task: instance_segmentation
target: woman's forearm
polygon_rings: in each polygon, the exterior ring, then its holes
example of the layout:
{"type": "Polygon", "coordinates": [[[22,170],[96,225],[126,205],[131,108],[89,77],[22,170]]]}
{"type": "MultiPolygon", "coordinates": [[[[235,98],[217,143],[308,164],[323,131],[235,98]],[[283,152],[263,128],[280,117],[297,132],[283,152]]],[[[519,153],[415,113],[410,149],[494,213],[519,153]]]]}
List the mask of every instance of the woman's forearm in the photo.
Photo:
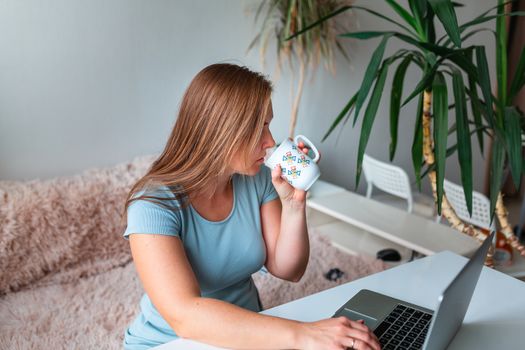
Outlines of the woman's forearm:
{"type": "Polygon", "coordinates": [[[283,202],[281,218],[281,227],[276,246],[275,260],[273,274],[281,278],[292,281],[298,281],[305,272],[309,257],[309,244],[306,220],[305,205],[290,204],[283,202]]]}
{"type": "Polygon", "coordinates": [[[168,322],[179,336],[222,347],[240,349],[270,349],[301,348],[302,323],[295,321],[259,314],[219,300],[207,298],[195,298],[187,308],[183,311],[185,316],[179,317],[168,322]]]}

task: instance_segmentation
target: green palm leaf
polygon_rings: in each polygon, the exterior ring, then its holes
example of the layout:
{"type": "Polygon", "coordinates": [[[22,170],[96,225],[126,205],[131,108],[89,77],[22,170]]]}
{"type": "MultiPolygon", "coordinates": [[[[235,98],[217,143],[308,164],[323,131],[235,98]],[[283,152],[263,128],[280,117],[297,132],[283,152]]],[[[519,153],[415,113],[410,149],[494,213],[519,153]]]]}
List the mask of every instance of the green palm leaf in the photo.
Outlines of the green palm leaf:
{"type": "Polygon", "coordinates": [[[362,170],[362,162],[373,124],[378,108],[382,93],[388,70],[388,63],[384,63],[381,68],[375,85],[363,119],[359,143],[356,176],[356,187],[358,186],[360,177],[362,170]]]}
{"type": "Polygon", "coordinates": [[[396,2],[393,0],[386,0],[386,1],[394,10],[401,17],[418,33],[420,33],[420,31],[417,26],[415,18],[410,15],[411,14],[396,2]]]}
{"type": "Polygon", "coordinates": [[[448,122],[447,117],[448,107],[448,97],[446,81],[442,73],[438,72],[435,76],[434,81],[432,86],[433,96],[434,138],[434,148],[436,165],[437,181],[437,202],[438,206],[437,210],[439,215],[441,214],[441,208],[443,192],[443,186],[445,171],[447,140],[448,122]]]}
{"type": "Polygon", "coordinates": [[[352,112],[351,111],[355,104],[359,90],[352,96],[352,97],[343,109],[336,118],[332,124],[329,129],[323,137],[321,141],[322,142],[326,140],[326,139],[333,131],[346,115],[347,115],[352,112]]]}
{"type": "Polygon", "coordinates": [[[510,106],[505,108],[505,131],[507,143],[508,157],[512,176],[516,188],[520,187],[522,160],[522,155],[521,150],[522,146],[521,135],[521,127],[520,122],[522,117],[517,110],[515,106],[510,106]]]}
{"type": "Polygon", "coordinates": [[[430,88],[433,80],[434,80],[434,76],[438,68],[441,61],[439,61],[439,62],[432,66],[429,71],[425,72],[422,79],[420,81],[414,90],[405,100],[402,104],[402,106],[406,105],[409,102],[417,95],[423,92],[423,90],[428,89],[430,88]]]}
{"type": "Polygon", "coordinates": [[[489,119],[493,120],[494,113],[493,110],[493,102],[491,89],[490,78],[486,56],[485,52],[485,48],[482,46],[476,46],[475,49],[477,65],[477,71],[478,83],[481,89],[484,98],[485,104],[485,112],[489,119]]]}
{"type": "Polygon", "coordinates": [[[513,100],[517,93],[518,93],[525,83],[525,45],[521,52],[519,60],[511,85],[509,97],[509,102],[513,100]]]}
{"type": "MultiPolygon", "coordinates": [[[[458,144],[456,143],[451,146],[447,148],[446,154],[446,158],[448,158],[455,153],[458,148],[458,144]]],[[[434,164],[427,166],[427,167],[423,173],[421,174],[421,178],[425,177],[430,171],[434,171],[436,167],[436,166],[435,162],[434,164]]],[[[476,132],[476,130],[472,130],[471,132],[470,130],[470,135],[471,135],[476,132]]],[[[485,127],[481,128],[484,130],[487,128],[485,127]]]]}
{"type": "MultiPolygon", "coordinates": [[[[427,6],[426,15],[423,23],[426,36],[426,41],[430,43],[435,43],[436,39],[435,27],[434,20],[435,14],[431,6],[427,6]]],[[[426,2],[424,1],[419,1],[422,2],[426,2]]]]}
{"type": "Polygon", "coordinates": [[[408,33],[413,35],[414,33],[407,27],[393,20],[392,19],[377,12],[360,6],[350,6],[350,8],[363,10],[369,13],[385,20],[396,25],[397,26],[403,29],[408,33]]]}
{"type": "Polygon", "coordinates": [[[443,56],[454,63],[464,71],[467,75],[471,75],[476,76],[477,72],[476,67],[468,57],[470,56],[472,51],[474,47],[469,47],[467,48],[453,51],[449,55],[443,56]]]}
{"type": "MultiPolygon", "coordinates": [[[[466,23],[460,27],[461,31],[469,27],[483,23],[496,19],[500,17],[502,17],[524,16],[525,12],[523,11],[514,11],[516,12],[504,13],[500,14],[481,17],[475,19],[466,23]]],[[[500,8],[499,4],[497,7],[500,8]]],[[[513,1],[508,1],[511,2],[513,1]]]]}
{"type": "MultiPolygon", "coordinates": [[[[472,105],[479,111],[482,117],[485,121],[489,127],[494,128],[494,120],[492,117],[493,111],[487,108],[487,105],[484,100],[479,98],[478,95],[476,82],[473,82],[474,85],[472,89],[466,89],[466,92],[472,105]],[[487,112],[488,109],[491,114],[489,115],[487,112]]],[[[475,77],[468,77],[472,79],[475,80],[475,77]]]]}
{"type": "Polygon", "coordinates": [[[472,93],[472,97],[470,98],[472,115],[473,115],[473,119],[477,130],[476,134],[477,134],[478,143],[482,154],[484,153],[484,142],[483,133],[481,129],[482,125],[481,108],[479,103],[479,99],[476,85],[475,78],[471,76],[468,76],[470,91],[472,93]]]}
{"type": "Polygon", "coordinates": [[[494,213],[497,199],[501,186],[503,174],[504,160],[504,146],[501,141],[497,136],[494,140],[492,147],[492,153],[490,173],[490,207],[491,219],[494,213]]]}
{"type": "MultiPolygon", "coordinates": [[[[443,46],[417,40],[407,35],[394,31],[362,31],[364,32],[344,33],[339,36],[364,40],[382,35],[383,34],[393,36],[407,43],[412,45],[426,53],[429,51],[443,58],[454,62],[468,74],[476,74],[475,66],[465,57],[472,49],[472,47],[464,49],[453,49],[443,46]]],[[[427,54],[427,61],[432,65],[436,63],[436,59],[430,59],[427,54]]]]}
{"type": "Polygon", "coordinates": [[[340,34],[338,36],[342,37],[353,38],[363,40],[365,40],[377,37],[386,35],[387,34],[392,34],[396,32],[390,31],[362,31],[360,32],[352,32],[340,34]]]}
{"type": "Polygon", "coordinates": [[[472,158],[471,143],[465,97],[465,88],[462,75],[459,70],[453,70],[453,89],[454,97],[456,102],[455,106],[456,122],[456,131],[458,150],[458,158],[460,166],[462,183],[465,195],[466,203],[469,214],[472,216],[472,192],[473,188],[472,179],[472,158]]]}
{"type": "Polygon", "coordinates": [[[383,38],[373,54],[364,76],[359,92],[357,96],[356,104],[355,109],[355,118],[357,118],[361,108],[368,94],[374,79],[375,79],[376,73],[383,57],[385,49],[386,44],[391,35],[386,34],[383,38]]]}
{"type": "Polygon", "coordinates": [[[352,9],[356,9],[365,11],[375,16],[383,19],[391,23],[392,23],[408,32],[409,34],[414,35],[414,33],[407,27],[375,11],[359,6],[345,6],[327,15],[322,17],[318,20],[306,26],[284,40],[290,40],[300,35],[321,24],[327,20],[340,14],[348,10],[352,9]]]}
{"type": "MultiPolygon", "coordinates": [[[[487,10],[470,21],[459,26],[459,30],[461,34],[462,33],[467,29],[475,25],[486,22],[492,19],[494,19],[494,16],[488,17],[487,18],[487,14],[493,10],[506,5],[516,0],[511,0],[509,1],[495,6],[487,10]]],[[[442,40],[446,39],[446,43],[445,46],[447,46],[451,41],[449,35],[443,35],[438,41],[439,44],[442,40]]]]}
{"type": "Polygon", "coordinates": [[[411,149],[413,166],[414,167],[416,182],[419,189],[421,192],[421,169],[423,154],[423,130],[422,126],[423,108],[423,94],[420,94],[418,101],[416,120],[416,125],[415,125],[413,141],[411,149]]]}
{"type": "Polygon", "coordinates": [[[396,149],[397,143],[398,125],[401,103],[401,98],[404,80],[407,69],[412,60],[412,56],[408,54],[398,66],[394,75],[392,86],[390,104],[390,130],[391,140],[389,150],[390,161],[392,161],[394,157],[396,149]]]}
{"type": "Polygon", "coordinates": [[[428,0],[433,10],[443,25],[445,30],[450,37],[454,43],[456,47],[461,47],[461,41],[459,28],[453,5],[450,0],[428,0]]]}
{"type": "Polygon", "coordinates": [[[422,40],[427,40],[425,30],[424,32],[423,25],[427,12],[427,2],[425,1],[413,0],[409,0],[409,5],[411,9],[412,14],[413,14],[416,25],[417,31],[419,33],[422,40]],[[421,32],[425,36],[421,37],[421,32]]]}
{"type": "MultiPolygon", "coordinates": [[[[498,7],[498,17],[496,20],[496,29],[497,33],[496,38],[496,68],[498,88],[497,92],[500,106],[500,110],[503,114],[502,106],[507,104],[507,60],[507,39],[506,22],[506,18],[500,15],[504,15],[504,7],[498,7]]],[[[499,4],[503,1],[499,0],[499,4]]]]}

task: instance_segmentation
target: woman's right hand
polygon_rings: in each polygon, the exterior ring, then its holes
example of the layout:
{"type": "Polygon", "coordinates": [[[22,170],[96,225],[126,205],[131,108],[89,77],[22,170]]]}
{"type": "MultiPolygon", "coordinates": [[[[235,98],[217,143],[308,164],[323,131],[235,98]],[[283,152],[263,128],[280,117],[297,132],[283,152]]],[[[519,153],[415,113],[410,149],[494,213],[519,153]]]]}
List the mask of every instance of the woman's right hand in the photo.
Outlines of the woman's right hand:
{"type": "Polygon", "coordinates": [[[377,338],[369,328],[361,321],[353,321],[343,317],[332,318],[310,323],[302,323],[303,328],[299,339],[300,349],[316,350],[320,349],[335,350],[347,349],[366,350],[380,350],[380,346],[377,338]]]}

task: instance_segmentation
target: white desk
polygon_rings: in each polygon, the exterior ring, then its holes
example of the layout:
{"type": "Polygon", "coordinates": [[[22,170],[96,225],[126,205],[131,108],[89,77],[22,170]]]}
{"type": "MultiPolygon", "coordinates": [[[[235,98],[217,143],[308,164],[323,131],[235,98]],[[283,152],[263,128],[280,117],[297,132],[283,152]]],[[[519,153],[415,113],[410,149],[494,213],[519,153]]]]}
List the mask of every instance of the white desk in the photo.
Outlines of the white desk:
{"type": "MultiPolygon", "coordinates": [[[[347,252],[353,254],[361,252],[374,256],[377,250],[387,247],[396,248],[405,258],[410,256],[410,250],[415,250],[427,256],[443,250],[448,250],[464,256],[470,256],[479,245],[476,240],[461,233],[444,224],[438,224],[427,218],[412,214],[400,209],[357,194],[325,182],[317,181],[321,184],[307,201],[307,206],[325,216],[323,217],[314,216],[315,225],[332,240],[333,244],[347,252]],[[363,231],[355,230],[356,226],[363,231]],[[395,242],[395,246],[387,242],[395,242]]],[[[521,279],[525,279],[525,259],[513,248],[513,264],[509,266],[499,266],[495,269],[521,279]]]]}
{"type": "MultiPolygon", "coordinates": [[[[426,255],[431,255],[444,250],[449,250],[460,255],[469,256],[479,247],[479,243],[474,239],[455,230],[448,226],[439,224],[427,219],[348,191],[338,191],[340,192],[317,196],[313,196],[307,200],[307,206],[335,218],[344,223],[350,224],[383,238],[426,255]]],[[[335,223],[331,230],[345,230],[344,225],[335,223]]]]}
{"type": "MultiPolygon", "coordinates": [[[[434,309],[439,295],[466,262],[466,258],[450,252],[443,252],[336,287],[265,311],[264,314],[302,321],[314,321],[332,316],[336,310],[361,289],[371,289],[427,308],[434,309]]],[[[489,349],[519,349],[524,347],[525,309],[525,283],[494,270],[484,267],[462,326],[450,345],[449,350],[489,349]]],[[[159,350],[176,350],[180,349],[209,350],[218,348],[183,339],[179,339],[155,348],[159,350]]]]}

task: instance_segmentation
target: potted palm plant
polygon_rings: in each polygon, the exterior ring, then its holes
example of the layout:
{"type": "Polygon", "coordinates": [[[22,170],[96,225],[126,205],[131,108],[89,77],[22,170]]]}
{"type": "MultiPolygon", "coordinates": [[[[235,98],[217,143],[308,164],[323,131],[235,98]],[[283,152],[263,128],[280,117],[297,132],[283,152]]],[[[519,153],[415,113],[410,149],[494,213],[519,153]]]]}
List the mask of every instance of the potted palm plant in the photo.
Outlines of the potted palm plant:
{"type": "Polygon", "coordinates": [[[525,12],[505,12],[505,4],[502,0],[498,0],[498,5],[484,12],[472,20],[462,24],[458,24],[455,7],[463,5],[447,0],[408,0],[409,8],[404,7],[394,0],[385,0],[402,21],[395,21],[390,14],[384,15],[361,6],[345,6],[311,24],[294,34],[292,38],[307,32],[329,18],[351,9],[365,11],[391,23],[396,29],[389,31],[366,31],[342,33],[342,37],[361,39],[381,38],[380,43],[373,53],[359,89],[351,98],[330,127],[323,140],[344,120],[353,115],[353,124],[361,117],[362,122],[358,152],[356,185],[359,181],[363,157],[374,122],[389,69],[398,62],[393,78],[390,96],[390,160],[395,156],[400,109],[414,98],[418,98],[417,116],[411,152],[417,184],[425,174],[430,180],[434,195],[438,213],[443,215],[453,227],[462,232],[482,240],[486,237],[484,233],[459,219],[448,201],[443,188],[446,158],[457,151],[461,174],[461,179],[469,212],[472,213],[472,152],[471,139],[475,134],[482,152],[484,134],[491,138],[490,190],[491,212],[496,214],[501,230],[512,246],[525,256],[525,250],[515,237],[509,224],[501,193],[504,164],[508,164],[514,181],[517,186],[525,169],[525,163],[521,155],[522,139],[525,132],[524,113],[510,103],[525,84],[525,48],[521,54],[516,72],[507,89],[507,33],[504,20],[508,16],[525,15],[525,12]],[[490,30],[495,33],[497,84],[497,95],[492,94],[488,65],[484,46],[475,45],[465,46],[465,40],[483,30],[490,30]],[[415,87],[409,88],[404,85],[404,78],[409,65],[414,65],[422,71],[422,78],[415,87]],[[385,47],[392,38],[403,41],[408,46],[384,58],[385,47]],[[455,122],[452,128],[448,128],[449,109],[448,102],[450,84],[452,88],[455,122]],[[447,35],[436,37],[435,26],[437,20],[443,24],[447,35]],[[473,26],[496,20],[496,31],[473,26]],[[456,136],[456,145],[447,149],[447,140],[454,132],[456,136]]]}
{"type": "Polygon", "coordinates": [[[249,46],[248,50],[252,49],[256,44],[260,44],[260,56],[263,64],[271,37],[275,38],[277,57],[277,66],[280,70],[284,63],[288,62],[291,71],[294,75],[298,64],[298,80],[296,89],[292,86],[292,105],[290,119],[289,136],[293,137],[305,81],[308,74],[308,67],[313,73],[322,60],[326,69],[333,73],[335,72],[335,50],[337,49],[344,57],[348,59],[346,52],[341,45],[337,33],[345,29],[348,22],[348,18],[327,19],[303,35],[292,40],[286,40],[290,35],[306,25],[330,14],[341,7],[350,5],[354,0],[334,0],[312,1],[286,0],[262,1],[256,13],[255,19],[256,23],[264,12],[259,32],[249,46]]]}

